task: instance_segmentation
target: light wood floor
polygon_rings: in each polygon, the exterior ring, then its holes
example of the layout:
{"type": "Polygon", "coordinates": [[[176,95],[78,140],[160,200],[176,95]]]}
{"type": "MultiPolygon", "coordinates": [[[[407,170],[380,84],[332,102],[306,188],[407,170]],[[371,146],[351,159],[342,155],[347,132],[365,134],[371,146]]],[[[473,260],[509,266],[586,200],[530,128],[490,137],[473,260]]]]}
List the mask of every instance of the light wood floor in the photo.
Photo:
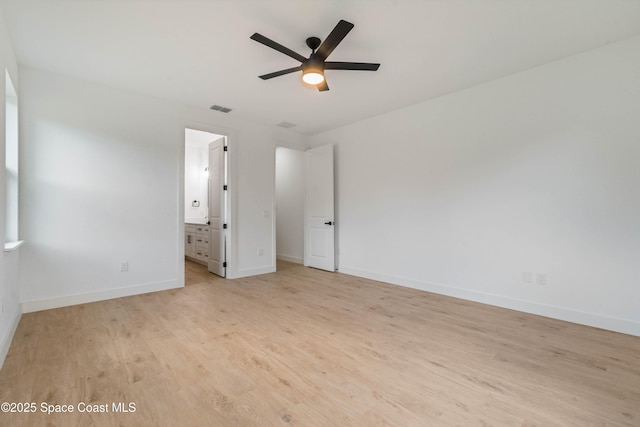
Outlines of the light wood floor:
{"type": "Polygon", "coordinates": [[[185,288],[23,315],[0,377],[0,401],[69,404],[88,403],[135,402],[136,413],[0,414],[0,426],[284,426],[640,426],[640,338],[619,334],[339,274],[328,273],[288,263],[280,263],[278,273],[231,281],[207,274],[203,266],[187,262],[185,288]]]}

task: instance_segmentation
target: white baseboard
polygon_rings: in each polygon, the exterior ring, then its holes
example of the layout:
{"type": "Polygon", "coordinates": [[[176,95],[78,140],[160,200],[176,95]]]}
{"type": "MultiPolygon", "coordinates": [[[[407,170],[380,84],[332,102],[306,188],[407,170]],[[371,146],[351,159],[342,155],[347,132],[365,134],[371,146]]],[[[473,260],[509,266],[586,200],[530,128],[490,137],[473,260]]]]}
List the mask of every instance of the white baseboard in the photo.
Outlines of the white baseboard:
{"type": "Polygon", "coordinates": [[[541,304],[498,295],[469,290],[407,278],[382,274],[348,267],[340,267],[339,271],[342,273],[402,286],[468,300],[505,308],[552,318],[594,327],[632,335],[640,336],[640,322],[585,312],[568,308],[541,304]]]}
{"type": "Polygon", "coordinates": [[[47,299],[22,302],[22,312],[27,313],[57,308],[99,301],[141,294],[179,288],[185,286],[177,281],[167,281],[163,282],[158,282],[100,291],[56,297],[47,299]]]}
{"type": "Polygon", "coordinates": [[[303,264],[303,258],[301,257],[297,257],[286,255],[281,254],[277,254],[276,258],[279,260],[295,263],[299,264],[303,264]]]}
{"type": "Polygon", "coordinates": [[[276,271],[275,266],[270,266],[266,267],[263,267],[251,269],[242,270],[234,272],[227,271],[227,279],[234,279],[252,276],[257,275],[272,273],[276,271]]]}
{"type": "Polygon", "coordinates": [[[22,313],[22,309],[21,305],[18,305],[11,319],[11,322],[8,329],[5,332],[0,341],[0,369],[3,365],[19,323],[22,313]]]}

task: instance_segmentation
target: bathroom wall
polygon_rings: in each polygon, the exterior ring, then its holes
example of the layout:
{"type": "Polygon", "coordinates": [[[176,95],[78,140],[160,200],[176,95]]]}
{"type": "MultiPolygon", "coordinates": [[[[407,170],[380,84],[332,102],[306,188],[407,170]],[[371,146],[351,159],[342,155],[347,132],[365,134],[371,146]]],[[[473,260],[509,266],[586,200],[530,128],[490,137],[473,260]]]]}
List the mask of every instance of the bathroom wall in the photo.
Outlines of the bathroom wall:
{"type": "Polygon", "coordinates": [[[191,129],[185,129],[185,221],[196,219],[205,219],[208,215],[207,172],[208,160],[207,143],[210,142],[211,134],[191,129]]]}

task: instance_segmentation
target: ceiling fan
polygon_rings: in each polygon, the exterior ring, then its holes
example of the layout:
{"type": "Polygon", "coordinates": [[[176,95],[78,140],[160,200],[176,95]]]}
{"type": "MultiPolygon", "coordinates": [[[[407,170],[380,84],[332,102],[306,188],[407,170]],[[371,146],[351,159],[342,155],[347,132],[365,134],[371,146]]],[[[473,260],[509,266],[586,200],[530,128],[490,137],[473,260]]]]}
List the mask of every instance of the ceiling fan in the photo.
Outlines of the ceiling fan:
{"type": "Polygon", "coordinates": [[[324,70],[350,70],[373,71],[378,70],[380,64],[376,63],[342,62],[336,62],[326,61],[327,58],[345,37],[353,28],[354,24],[341,19],[335,27],[323,42],[317,37],[310,37],[306,39],[306,44],[312,51],[311,55],[307,58],[288,48],[258,33],[254,33],[250,38],[301,62],[300,66],[294,67],[259,76],[261,79],[265,80],[295,72],[302,71],[302,80],[306,83],[317,86],[319,91],[325,91],[329,90],[324,74],[324,70]]]}

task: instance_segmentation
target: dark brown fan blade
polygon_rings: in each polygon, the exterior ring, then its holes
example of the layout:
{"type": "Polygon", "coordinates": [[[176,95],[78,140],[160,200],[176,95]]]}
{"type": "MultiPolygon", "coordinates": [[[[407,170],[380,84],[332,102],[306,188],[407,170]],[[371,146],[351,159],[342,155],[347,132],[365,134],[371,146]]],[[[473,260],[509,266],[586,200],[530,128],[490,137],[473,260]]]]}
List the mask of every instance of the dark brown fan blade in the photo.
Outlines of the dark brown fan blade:
{"type": "Polygon", "coordinates": [[[336,26],[323,42],[318,49],[316,53],[318,57],[324,60],[330,55],[337,46],[351,30],[355,25],[344,20],[340,20],[336,26]]]}
{"type": "Polygon", "coordinates": [[[299,67],[295,67],[278,71],[271,73],[259,76],[261,79],[265,80],[280,76],[302,70],[302,66],[297,66],[299,67]]]}
{"type": "Polygon", "coordinates": [[[325,69],[342,70],[357,70],[374,71],[378,70],[380,64],[374,63],[367,63],[345,62],[325,62],[324,67],[325,69]]]}
{"type": "Polygon", "coordinates": [[[273,49],[278,51],[297,60],[301,62],[305,61],[307,58],[290,49],[285,47],[278,43],[258,33],[254,33],[250,38],[273,49]]]}
{"type": "Polygon", "coordinates": [[[318,83],[317,87],[319,91],[328,91],[329,89],[326,79],[321,83],[319,85],[318,83]]]}

